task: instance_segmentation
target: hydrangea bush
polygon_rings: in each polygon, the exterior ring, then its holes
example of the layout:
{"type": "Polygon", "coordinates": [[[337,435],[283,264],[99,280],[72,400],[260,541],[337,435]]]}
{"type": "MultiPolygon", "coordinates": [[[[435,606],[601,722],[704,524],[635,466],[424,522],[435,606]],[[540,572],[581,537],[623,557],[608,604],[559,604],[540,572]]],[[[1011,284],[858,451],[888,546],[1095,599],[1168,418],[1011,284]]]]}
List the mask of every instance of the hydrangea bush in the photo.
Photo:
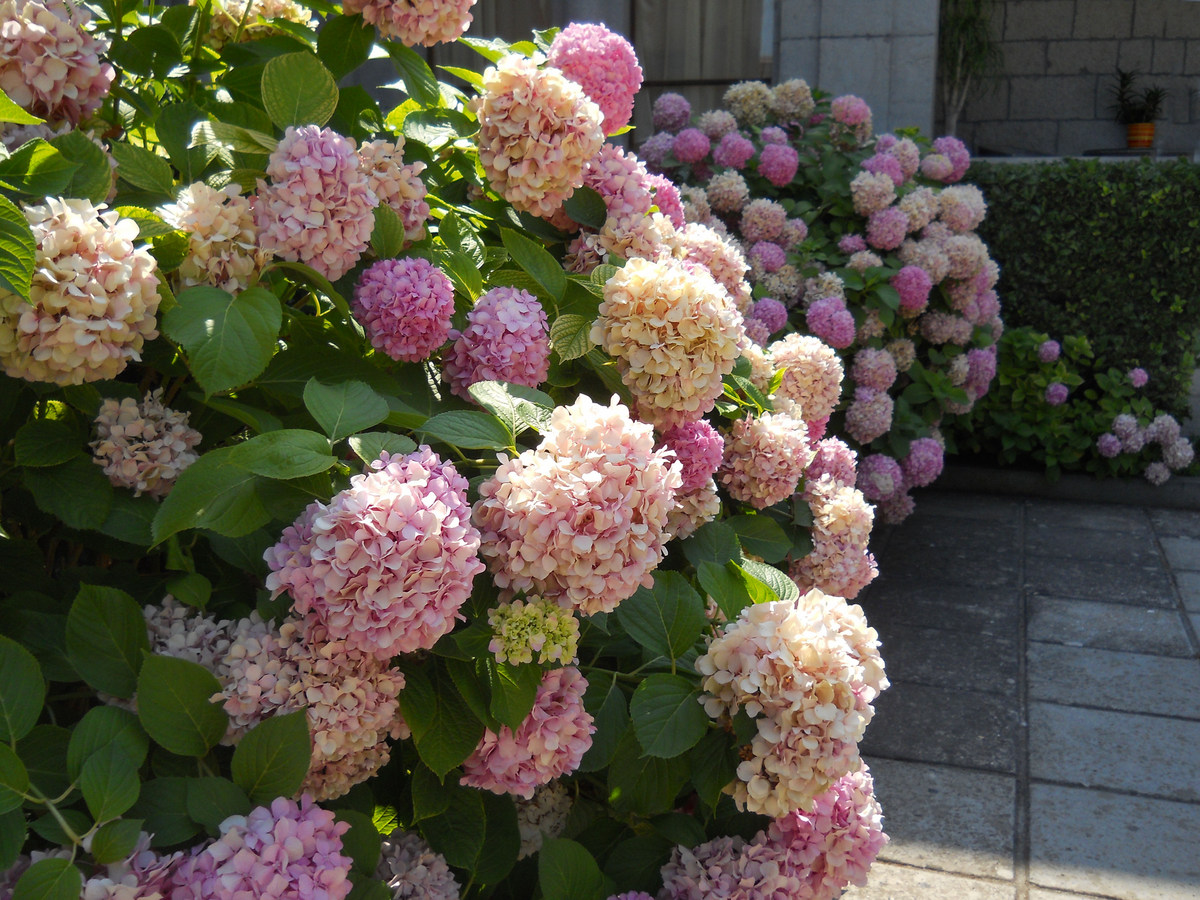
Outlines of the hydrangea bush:
{"type": "Polygon", "coordinates": [[[1084,471],[1100,476],[1143,476],[1150,484],[1162,485],[1175,473],[1190,469],[1195,461],[1194,448],[1173,416],[1155,407],[1146,392],[1152,378],[1144,368],[1098,370],[1089,340],[1071,334],[1058,341],[1027,326],[1008,330],[999,343],[997,388],[968,415],[957,419],[947,435],[960,451],[991,456],[1004,464],[1031,463],[1044,466],[1048,475],[1054,480],[1064,471],[1084,471]]]}
{"type": "MultiPolygon", "coordinates": [[[[576,25],[516,45],[463,38],[473,0],[304,6],[286,0],[77,8],[56,0],[1,3],[0,314],[0,782],[0,900],[102,898],[597,898],[619,896],[829,898],[865,877],[886,836],[858,745],[886,681],[877,635],[851,600],[877,573],[868,545],[874,517],[837,413],[847,367],[822,339],[792,334],[768,355],[752,334],[784,329],[786,309],[752,297],[745,257],[718,228],[686,221],[680,191],[605,137],[624,129],[642,74],[628,42],[600,26],[576,25]],[[389,110],[342,79],[373,55],[393,61],[404,100],[389,110]],[[440,82],[414,47],[461,39],[484,58],[483,72],[453,69],[456,85],[440,82]]],[[[899,473],[863,461],[871,486],[930,478],[941,456],[914,444],[899,473]]],[[[864,390],[886,398],[887,359],[855,361],[864,390]]],[[[697,130],[696,145],[718,139],[729,114],[697,130]]],[[[766,209],[759,229],[804,230],[766,209]]],[[[858,108],[846,111],[847,135],[864,127],[858,108]]]]}
{"type": "Polygon", "coordinates": [[[736,83],[724,96],[725,109],[705,112],[694,119],[683,96],[662,94],[654,104],[654,133],[640,147],[648,167],[681,183],[685,218],[721,234],[753,284],[754,305],[747,309],[746,333],[778,367],[796,365],[796,335],[811,335],[838,352],[846,377],[839,408],[830,407],[831,427],[846,438],[874,474],[889,466],[898,477],[861,479],[859,485],[887,522],[899,522],[912,510],[911,488],[927,485],[940,474],[944,426],[966,412],[986,394],[996,370],[996,341],[1003,331],[995,289],[999,270],[975,232],[987,209],[977,188],[959,183],[970,161],[965,147],[954,138],[922,139],[914,130],[875,136],[868,104],[853,95],[829,98],[797,79],[771,87],[759,82],[736,83]]]}

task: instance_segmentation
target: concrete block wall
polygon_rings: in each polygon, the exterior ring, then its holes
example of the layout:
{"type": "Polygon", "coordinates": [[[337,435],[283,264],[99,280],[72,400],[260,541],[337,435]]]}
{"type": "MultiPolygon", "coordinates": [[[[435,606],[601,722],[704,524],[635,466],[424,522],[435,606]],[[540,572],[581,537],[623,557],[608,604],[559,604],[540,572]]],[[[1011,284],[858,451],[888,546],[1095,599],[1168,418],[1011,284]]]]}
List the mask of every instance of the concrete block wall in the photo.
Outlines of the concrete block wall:
{"type": "Polygon", "coordinates": [[[798,77],[832,94],[856,93],[870,104],[877,133],[908,126],[919,126],[927,135],[933,128],[937,46],[938,0],[779,0],[776,82],[798,77]]]}
{"type": "Polygon", "coordinates": [[[1115,67],[1141,71],[1140,87],[1161,83],[1169,92],[1164,114],[1157,124],[1157,147],[1163,155],[1191,154],[1200,142],[1200,3],[1183,0],[1003,0],[997,4],[993,33],[1000,39],[1004,57],[1002,72],[975,91],[960,120],[959,135],[976,150],[1018,154],[1077,155],[1089,150],[1124,148],[1124,127],[1115,123],[1109,108],[1115,67]]]}

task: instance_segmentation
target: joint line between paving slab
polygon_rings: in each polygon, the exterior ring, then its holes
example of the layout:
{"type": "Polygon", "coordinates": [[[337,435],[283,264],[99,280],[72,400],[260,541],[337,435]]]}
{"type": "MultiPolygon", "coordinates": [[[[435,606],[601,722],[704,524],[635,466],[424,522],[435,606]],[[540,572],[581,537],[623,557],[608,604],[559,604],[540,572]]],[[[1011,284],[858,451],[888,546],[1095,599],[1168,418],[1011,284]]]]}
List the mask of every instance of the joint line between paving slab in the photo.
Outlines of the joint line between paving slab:
{"type": "Polygon", "coordinates": [[[1162,544],[1162,540],[1152,518],[1144,508],[1143,512],[1150,523],[1155,545],[1166,571],[1173,593],[1173,606],[1180,620],[1192,650],[1192,659],[1200,658],[1200,640],[1190,618],[1179,584],[1178,575],[1168,556],[1162,544]]]}
{"type": "Polygon", "coordinates": [[[1028,661],[1027,657],[1028,635],[1028,597],[1025,583],[1026,569],[1026,537],[1029,502],[1025,501],[1019,506],[1018,521],[1018,607],[1017,630],[1018,664],[1017,682],[1018,728],[1015,758],[1016,770],[1013,849],[1014,855],[1014,883],[1016,900],[1028,900],[1030,886],[1031,827],[1030,819],[1031,811],[1028,661]]]}
{"type": "Polygon", "coordinates": [[[1086,791],[1099,792],[1144,800],[1174,803],[1195,806],[1200,806],[1200,801],[1182,798],[1176,795],[1149,793],[1122,786],[1115,786],[1098,782],[1092,783],[1075,782],[1042,777],[1028,779],[1031,785],[1058,787],[1086,791]]]}
{"type": "MultiPolygon", "coordinates": [[[[1126,716],[1136,716],[1178,722],[1188,724],[1195,724],[1198,720],[1196,716],[1176,715],[1154,712],[1149,712],[1142,709],[1128,709],[1112,706],[1094,705],[1081,702],[1070,702],[1031,696],[1030,700],[1039,704],[1126,716]]],[[[1151,657],[1152,658],[1173,660],[1185,658],[1177,657],[1151,657]]],[[[1077,647],[1071,647],[1071,649],[1088,649],[1077,647]]]]}

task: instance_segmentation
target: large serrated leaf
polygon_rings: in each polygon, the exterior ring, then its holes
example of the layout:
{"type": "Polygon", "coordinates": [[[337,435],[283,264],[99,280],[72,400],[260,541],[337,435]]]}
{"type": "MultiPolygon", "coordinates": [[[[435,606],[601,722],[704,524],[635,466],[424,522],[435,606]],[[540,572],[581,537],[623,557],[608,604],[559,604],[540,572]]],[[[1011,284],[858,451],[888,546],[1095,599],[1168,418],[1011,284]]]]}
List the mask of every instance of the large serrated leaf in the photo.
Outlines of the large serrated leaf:
{"type": "Polygon", "coordinates": [[[313,124],[324,125],[334,114],[338,101],[338,87],[334,76],[316,56],[308,52],[302,51],[274,57],[267,62],[263,71],[261,88],[263,105],[274,124],[281,128],[313,124]]]}
{"type": "Polygon", "coordinates": [[[279,796],[291,796],[299,791],[309,767],[311,756],[311,744],[306,711],[301,710],[293,713],[272,716],[256,726],[243,737],[235,750],[231,766],[233,781],[247,793],[251,800],[265,804],[279,796]]]}
{"type": "Polygon", "coordinates": [[[9,200],[0,195],[0,287],[26,299],[29,295],[31,279],[35,264],[36,242],[29,225],[21,211],[9,200]]]}
{"type": "Polygon", "coordinates": [[[253,288],[240,292],[236,297],[215,287],[197,286],[179,292],[175,303],[163,318],[163,331],[187,350],[190,368],[206,394],[219,393],[247,383],[266,368],[276,348],[276,340],[282,320],[282,311],[278,298],[263,288],[253,288]]]}
{"type": "Polygon", "coordinates": [[[630,708],[631,717],[638,740],[647,755],[664,758],[675,758],[693,746],[704,736],[710,721],[700,702],[701,695],[694,685],[681,676],[665,674],[652,674],[639,684],[633,695],[630,708]]]}
{"type": "Polygon", "coordinates": [[[557,317],[550,328],[550,339],[552,347],[561,360],[566,361],[583,357],[595,346],[590,337],[593,322],[579,315],[565,314],[557,317]]]}

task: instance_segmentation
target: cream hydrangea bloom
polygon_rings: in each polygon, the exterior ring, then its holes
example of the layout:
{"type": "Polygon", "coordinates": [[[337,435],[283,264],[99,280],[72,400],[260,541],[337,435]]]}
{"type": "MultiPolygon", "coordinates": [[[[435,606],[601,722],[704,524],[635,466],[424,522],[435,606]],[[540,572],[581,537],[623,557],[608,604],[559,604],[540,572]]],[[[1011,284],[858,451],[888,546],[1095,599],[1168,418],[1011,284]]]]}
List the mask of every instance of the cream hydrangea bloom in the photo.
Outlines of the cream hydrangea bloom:
{"type": "Polygon", "coordinates": [[[196,182],[181,191],[175,203],[162,208],[163,218],[176,227],[188,232],[188,252],[178,271],[185,285],[207,284],[235,293],[248,287],[252,278],[266,263],[269,256],[258,244],[258,231],[249,199],[240,195],[237,185],[230,185],[219,191],[202,182],[196,182]]]}

